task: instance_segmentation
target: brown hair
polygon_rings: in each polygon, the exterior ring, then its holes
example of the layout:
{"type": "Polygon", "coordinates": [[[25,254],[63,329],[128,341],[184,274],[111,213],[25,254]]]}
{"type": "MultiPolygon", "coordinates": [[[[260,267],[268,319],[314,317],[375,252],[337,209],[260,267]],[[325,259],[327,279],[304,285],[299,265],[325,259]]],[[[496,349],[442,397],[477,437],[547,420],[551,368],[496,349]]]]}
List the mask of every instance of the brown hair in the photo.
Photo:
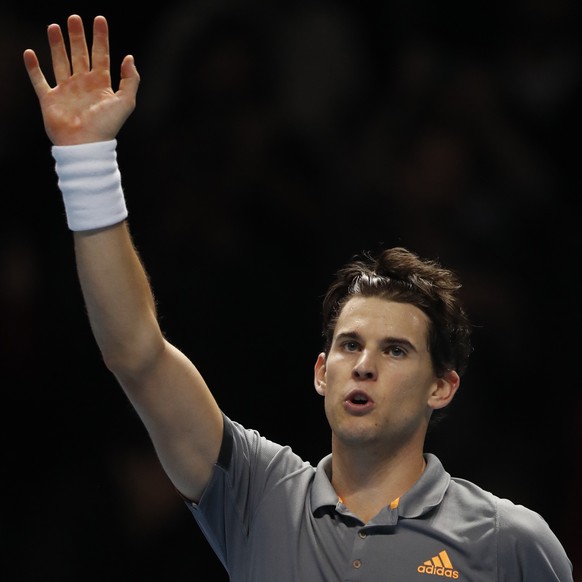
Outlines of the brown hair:
{"type": "Polygon", "coordinates": [[[448,370],[456,370],[461,377],[467,367],[469,355],[472,350],[470,339],[471,326],[458,296],[458,291],[461,286],[456,275],[433,260],[421,259],[414,253],[402,247],[395,247],[383,251],[376,257],[366,252],[356,257],[337,272],[334,280],[328,288],[323,301],[323,322],[324,352],[329,353],[336,324],[342,309],[350,298],[357,295],[366,297],[377,296],[390,300],[415,305],[429,317],[428,341],[433,366],[437,375],[441,376],[448,370]]]}

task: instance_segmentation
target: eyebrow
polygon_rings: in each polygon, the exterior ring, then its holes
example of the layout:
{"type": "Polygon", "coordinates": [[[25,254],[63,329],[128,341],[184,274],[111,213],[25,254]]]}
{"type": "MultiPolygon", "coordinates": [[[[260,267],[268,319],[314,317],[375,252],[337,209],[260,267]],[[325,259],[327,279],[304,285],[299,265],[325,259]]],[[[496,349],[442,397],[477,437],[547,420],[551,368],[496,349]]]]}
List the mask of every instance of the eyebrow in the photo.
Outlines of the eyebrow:
{"type": "MultiPolygon", "coordinates": [[[[407,339],[402,337],[392,336],[386,336],[380,342],[381,347],[386,347],[397,344],[404,346],[416,352],[418,351],[415,345],[407,339]]],[[[346,340],[356,340],[362,343],[362,337],[359,333],[355,332],[340,332],[336,337],[334,343],[339,341],[346,340]]]]}

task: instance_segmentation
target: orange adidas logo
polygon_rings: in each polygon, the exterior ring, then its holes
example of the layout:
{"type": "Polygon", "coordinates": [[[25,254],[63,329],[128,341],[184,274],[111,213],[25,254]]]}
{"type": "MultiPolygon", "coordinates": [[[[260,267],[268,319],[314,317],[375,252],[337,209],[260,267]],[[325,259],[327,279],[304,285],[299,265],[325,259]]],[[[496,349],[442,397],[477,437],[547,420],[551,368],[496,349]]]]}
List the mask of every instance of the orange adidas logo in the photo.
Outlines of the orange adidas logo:
{"type": "Polygon", "coordinates": [[[444,550],[437,555],[426,561],[417,568],[418,572],[424,574],[429,574],[447,578],[455,579],[459,578],[459,572],[454,569],[450,559],[446,551],[444,550]]]}

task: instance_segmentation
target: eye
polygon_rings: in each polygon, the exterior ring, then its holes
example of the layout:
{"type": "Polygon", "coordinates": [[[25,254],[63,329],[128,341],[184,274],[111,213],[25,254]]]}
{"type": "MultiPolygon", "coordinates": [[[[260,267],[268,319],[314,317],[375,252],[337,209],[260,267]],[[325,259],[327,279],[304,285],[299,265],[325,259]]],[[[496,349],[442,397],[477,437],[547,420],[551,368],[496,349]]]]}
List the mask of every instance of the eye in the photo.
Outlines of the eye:
{"type": "Polygon", "coordinates": [[[392,346],[387,347],[386,352],[388,354],[398,358],[402,358],[402,357],[406,356],[407,352],[400,346],[396,345],[392,345],[392,346]]]}
{"type": "Polygon", "coordinates": [[[357,351],[359,349],[359,345],[356,341],[352,340],[348,340],[344,342],[343,341],[342,346],[346,351],[351,352],[357,351]]]}

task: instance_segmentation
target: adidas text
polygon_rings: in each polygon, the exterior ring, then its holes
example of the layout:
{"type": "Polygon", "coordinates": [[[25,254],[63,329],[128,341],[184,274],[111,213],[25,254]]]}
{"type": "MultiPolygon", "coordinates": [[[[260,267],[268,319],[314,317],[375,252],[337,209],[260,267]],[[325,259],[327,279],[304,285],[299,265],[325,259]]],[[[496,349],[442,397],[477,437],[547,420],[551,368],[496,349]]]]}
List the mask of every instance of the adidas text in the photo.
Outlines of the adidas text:
{"type": "Polygon", "coordinates": [[[430,574],[453,579],[457,579],[459,576],[459,571],[451,569],[440,566],[428,565],[420,565],[417,569],[419,573],[426,574],[430,574]]]}

